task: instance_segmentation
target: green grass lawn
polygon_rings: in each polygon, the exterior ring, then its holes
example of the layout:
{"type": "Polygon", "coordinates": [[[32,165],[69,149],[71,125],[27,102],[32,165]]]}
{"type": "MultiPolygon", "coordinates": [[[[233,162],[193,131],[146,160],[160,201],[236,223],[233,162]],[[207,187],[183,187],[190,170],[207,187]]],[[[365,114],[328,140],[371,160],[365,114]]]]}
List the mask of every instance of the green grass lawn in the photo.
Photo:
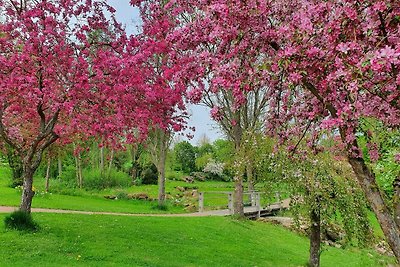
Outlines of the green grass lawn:
{"type": "MultiPolygon", "coordinates": [[[[21,233],[14,231],[6,231],[0,228],[0,266],[189,266],[304,266],[308,258],[308,240],[278,226],[259,222],[245,221],[236,221],[229,218],[213,217],[187,218],[120,217],[99,215],[51,214],[34,214],[34,218],[41,225],[41,230],[36,233],[21,233]]],[[[378,255],[374,252],[365,250],[329,248],[323,251],[321,258],[321,266],[361,266],[382,266],[392,259],[378,255]]],[[[5,216],[1,214],[0,219],[2,222],[5,216]]]]}
{"type": "MultiPolygon", "coordinates": [[[[78,195],[74,196],[58,194],[43,194],[42,188],[38,182],[42,181],[36,178],[34,187],[37,188],[39,193],[37,193],[33,199],[32,206],[34,208],[48,208],[72,210],[93,211],[118,212],[133,213],[181,213],[185,212],[182,206],[169,205],[167,211],[153,209],[157,202],[134,200],[111,200],[105,199],[103,195],[99,193],[95,194],[81,190],[76,190],[78,195]]],[[[0,205],[7,206],[19,206],[20,202],[21,192],[16,189],[8,187],[10,172],[7,168],[2,167],[0,170],[0,205]]]]}
{"type": "MultiPolygon", "coordinates": [[[[149,185],[133,186],[125,188],[114,188],[97,191],[90,191],[79,189],[65,188],[64,193],[52,193],[52,184],[58,182],[55,180],[50,180],[50,194],[44,194],[44,178],[35,177],[34,184],[37,193],[34,197],[32,207],[37,208],[50,208],[74,210],[93,211],[123,212],[130,213],[165,213],[165,211],[154,209],[155,203],[148,201],[126,200],[121,199],[117,200],[108,200],[103,197],[107,195],[117,195],[120,191],[128,194],[141,193],[145,193],[156,200],[158,192],[158,185],[149,185]]],[[[233,183],[216,181],[198,182],[190,184],[180,181],[166,181],[166,193],[175,199],[177,194],[182,193],[176,187],[188,187],[188,190],[195,189],[202,192],[210,192],[233,191],[233,183]]],[[[16,189],[8,187],[10,180],[10,169],[3,165],[0,169],[0,205],[15,206],[19,206],[21,192],[16,189]]],[[[228,202],[227,194],[207,194],[205,200],[205,204],[209,209],[224,208],[228,202]]],[[[173,201],[171,199],[167,213],[181,213],[185,212],[184,207],[179,205],[172,205],[173,201]]]]}
{"type": "MultiPolygon", "coordinates": [[[[60,188],[59,180],[50,180],[50,194],[44,194],[44,179],[40,177],[35,177],[34,184],[37,193],[34,198],[32,206],[38,208],[50,208],[74,210],[119,212],[134,213],[155,213],[166,212],[153,209],[155,203],[147,201],[124,200],[122,199],[113,201],[103,198],[107,195],[117,195],[121,192],[128,194],[141,193],[145,193],[156,200],[158,193],[158,185],[147,185],[133,186],[125,188],[113,188],[102,190],[96,190],[90,191],[81,189],[61,187],[62,189],[60,193],[56,193],[52,192],[52,185],[60,188]]],[[[230,192],[234,191],[234,186],[233,182],[212,181],[188,183],[181,181],[174,181],[168,180],[166,183],[166,192],[170,197],[168,213],[180,213],[185,212],[184,207],[180,205],[173,205],[175,199],[178,194],[183,194],[176,187],[184,187],[189,188],[188,191],[197,190],[200,192],[206,192],[204,200],[205,210],[227,208],[228,200],[227,194],[217,192],[230,192]]],[[[0,166],[0,205],[15,206],[19,206],[21,193],[16,189],[8,187],[10,180],[10,169],[6,166],[0,166]]],[[[267,198],[263,193],[261,200],[261,204],[265,206],[272,202],[271,198],[267,198]]],[[[192,200],[197,204],[197,199],[192,200]]],[[[274,193],[270,194],[273,198],[274,193]]]]}

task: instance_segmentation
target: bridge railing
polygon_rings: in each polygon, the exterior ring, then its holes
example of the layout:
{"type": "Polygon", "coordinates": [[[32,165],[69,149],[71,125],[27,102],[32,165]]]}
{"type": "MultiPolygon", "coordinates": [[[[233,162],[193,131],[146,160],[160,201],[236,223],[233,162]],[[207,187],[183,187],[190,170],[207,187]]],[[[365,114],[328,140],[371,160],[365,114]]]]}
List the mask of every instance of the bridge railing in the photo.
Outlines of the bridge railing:
{"type": "MultiPolygon", "coordinates": [[[[216,209],[228,209],[232,215],[234,209],[233,204],[234,192],[230,191],[208,191],[206,192],[199,192],[198,204],[199,212],[204,212],[205,210],[216,209]]],[[[252,207],[256,210],[260,211],[262,208],[275,203],[280,203],[281,199],[281,193],[278,191],[272,192],[273,196],[269,192],[269,194],[257,191],[244,191],[243,194],[243,202],[245,207],[252,207]]]]}

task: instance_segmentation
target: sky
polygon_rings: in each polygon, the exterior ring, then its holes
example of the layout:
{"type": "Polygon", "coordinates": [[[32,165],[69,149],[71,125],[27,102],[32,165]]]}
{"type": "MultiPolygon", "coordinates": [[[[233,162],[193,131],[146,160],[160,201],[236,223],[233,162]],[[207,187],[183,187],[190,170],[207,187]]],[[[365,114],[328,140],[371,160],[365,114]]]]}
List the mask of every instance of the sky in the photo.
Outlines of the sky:
{"type": "MultiPolygon", "coordinates": [[[[193,134],[194,138],[190,140],[182,137],[180,140],[189,140],[192,144],[197,145],[200,138],[201,138],[205,135],[209,138],[211,142],[219,138],[223,138],[223,134],[219,131],[216,123],[211,119],[210,115],[210,111],[208,107],[197,105],[193,105],[189,106],[189,112],[192,116],[188,122],[188,126],[192,127],[194,126],[196,130],[193,134]]],[[[129,5],[129,0],[108,0],[108,3],[116,9],[116,15],[118,20],[126,26],[126,29],[129,34],[136,33],[138,32],[137,29],[141,22],[138,10],[129,5]]]]}

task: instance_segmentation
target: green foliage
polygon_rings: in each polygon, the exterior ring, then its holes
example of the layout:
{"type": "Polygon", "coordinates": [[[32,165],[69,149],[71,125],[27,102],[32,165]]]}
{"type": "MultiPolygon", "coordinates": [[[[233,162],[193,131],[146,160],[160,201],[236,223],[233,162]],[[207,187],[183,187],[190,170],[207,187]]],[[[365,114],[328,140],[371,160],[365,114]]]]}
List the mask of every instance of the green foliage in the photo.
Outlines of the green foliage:
{"type": "Polygon", "coordinates": [[[150,164],[144,169],[141,175],[141,184],[148,185],[154,184],[154,185],[158,183],[158,173],[157,168],[154,164],[150,164]]]}
{"type": "Polygon", "coordinates": [[[243,136],[243,141],[240,149],[236,156],[237,159],[236,168],[240,173],[246,173],[246,169],[251,165],[253,177],[254,182],[268,181],[272,178],[271,175],[275,176],[274,171],[276,173],[275,166],[271,169],[267,169],[266,166],[271,166],[274,156],[273,152],[273,148],[277,141],[268,137],[261,133],[246,132],[243,136]]]}
{"type": "Polygon", "coordinates": [[[30,213],[18,210],[13,212],[9,215],[5,217],[4,221],[6,229],[16,230],[21,231],[35,231],[39,229],[39,228],[38,224],[34,221],[30,213]]]}
{"type": "Polygon", "coordinates": [[[184,175],[185,174],[180,171],[176,171],[168,170],[166,172],[166,179],[169,180],[174,181],[178,181],[182,180],[182,179],[184,175]]]}
{"type": "Polygon", "coordinates": [[[206,153],[196,158],[195,164],[198,171],[199,169],[201,172],[212,158],[212,154],[206,153]]]}
{"type": "Polygon", "coordinates": [[[168,205],[164,204],[161,204],[157,203],[157,204],[152,206],[152,209],[164,211],[168,211],[169,208],[168,205]]]}
{"type": "Polygon", "coordinates": [[[282,153],[274,164],[281,172],[277,181],[288,184],[291,191],[293,208],[292,211],[297,219],[301,217],[306,219],[309,224],[309,211],[316,210],[320,213],[322,230],[327,229],[333,224],[341,226],[346,234],[343,244],[351,244],[349,243],[364,245],[370,242],[372,238],[372,233],[368,217],[368,208],[362,192],[358,185],[350,167],[346,162],[338,160],[333,160],[329,154],[324,154],[314,155],[310,153],[305,157],[297,159],[288,157],[287,153],[282,153]]]}
{"type": "Polygon", "coordinates": [[[99,170],[93,170],[87,169],[83,170],[83,186],[88,189],[102,189],[116,187],[128,187],[131,183],[131,177],[127,174],[123,172],[116,170],[112,168],[109,172],[103,173],[99,170]]]}
{"type": "Polygon", "coordinates": [[[117,199],[121,200],[119,199],[128,200],[129,198],[128,193],[124,191],[118,190],[117,192],[116,190],[116,195],[117,199]]]}
{"type": "Polygon", "coordinates": [[[398,175],[400,175],[400,164],[395,159],[396,154],[400,154],[400,131],[397,129],[390,129],[381,122],[376,120],[365,118],[361,120],[358,138],[361,147],[362,147],[364,159],[368,162],[373,169],[376,176],[377,182],[380,188],[385,194],[387,200],[392,201],[393,195],[393,182],[398,175]],[[376,161],[371,160],[370,155],[370,148],[376,148],[380,158],[376,161]]]}
{"type": "Polygon", "coordinates": [[[175,159],[177,167],[184,172],[188,174],[196,170],[195,159],[196,161],[196,154],[195,147],[194,147],[187,141],[183,141],[181,142],[176,144],[174,148],[175,159]]]}
{"type": "Polygon", "coordinates": [[[7,154],[6,152],[8,164],[11,169],[12,173],[12,179],[10,185],[13,188],[18,186],[22,186],[23,182],[23,176],[22,178],[23,169],[22,162],[16,150],[7,145],[6,144],[6,148],[7,154]]]}
{"type": "Polygon", "coordinates": [[[200,157],[206,154],[213,154],[214,152],[214,148],[212,144],[206,143],[198,147],[197,151],[198,157],[200,157]]]}
{"type": "Polygon", "coordinates": [[[217,139],[213,144],[214,149],[213,150],[214,157],[216,161],[227,163],[231,162],[234,156],[235,152],[234,144],[231,141],[223,139],[217,139]]]}

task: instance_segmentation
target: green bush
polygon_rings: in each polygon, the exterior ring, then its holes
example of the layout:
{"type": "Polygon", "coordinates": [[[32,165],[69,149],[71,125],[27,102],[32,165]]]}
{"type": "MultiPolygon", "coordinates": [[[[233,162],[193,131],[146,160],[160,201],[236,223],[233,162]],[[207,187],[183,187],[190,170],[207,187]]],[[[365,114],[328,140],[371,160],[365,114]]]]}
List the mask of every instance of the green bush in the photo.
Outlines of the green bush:
{"type": "Polygon", "coordinates": [[[128,193],[124,191],[117,191],[116,194],[117,199],[123,199],[128,200],[129,198],[128,193]]]}
{"type": "Polygon", "coordinates": [[[106,171],[102,174],[100,170],[83,170],[83,187],[89,189],[102,189],[116,187],[129,187],[131,183],[131,178],[128,174],[121,171],[118,171],[114,169],[109,170],[111,171],[106,171]]]}
{"type": "Polygon", "coordinates": [[[152,209],[157,210],[167,211],[168,209],[168,205],[166,204],[160,204],[156,203],[158,204],[152,206],[152,209]]]}
{"type": "Polygon", "coordinates": [[[158,172],[156,167],[153,163],[143,170],[143,171],[141,175],[141,183],[144,184],[157,184],[158,182],[158,172]]]}
{"type": "Polygon", "coordinates": [[[170,170],[172,171],[167,171],[166,174],[166,179],[168,180],[177,181],[181,181],[183,178],[184,174],[182,172],[174,171],[170,170]]]}
{"type": "Polygon", "coordinates": [[[5,221],[4,219],[6,229],[13,229],[21,231],[35,231],[39,229],[39,228],[38,224],[34,221],[30,213],[18,210],[5,217],[5,221]]]}

